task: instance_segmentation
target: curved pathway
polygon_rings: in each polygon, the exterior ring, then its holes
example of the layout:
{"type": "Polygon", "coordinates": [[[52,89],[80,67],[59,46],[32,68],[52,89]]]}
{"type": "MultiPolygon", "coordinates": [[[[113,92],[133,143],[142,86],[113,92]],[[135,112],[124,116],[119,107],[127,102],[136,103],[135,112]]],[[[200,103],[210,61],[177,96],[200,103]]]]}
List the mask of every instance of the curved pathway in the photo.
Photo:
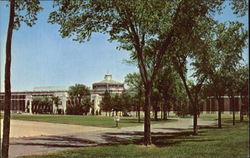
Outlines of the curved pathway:
{"type": "MultiPolygon", "coordinates": [[[[138,126],[119,128],[107,128],[87,126],[52,123],[41,122],[31,121],[11,120],[11,126],[10,153],[10,157],[14,157],[26,155],[38,154],[61,150],[72,148],[87,146],[95,146],[101,144],[110,143],[115,139],[120,139],[137,136],[138,137],[143,137],[143,126],[138,126]]],[[[163,133],[180,132],[185,129],[192,129],[192,119],[177,118],[178,121],[169,122],[160,124],[152,124],[151,129],[152,133],[163,133]]],[[[217,123],[213,121],[198,120],[199,126],[211,126],[217,123]]]]}

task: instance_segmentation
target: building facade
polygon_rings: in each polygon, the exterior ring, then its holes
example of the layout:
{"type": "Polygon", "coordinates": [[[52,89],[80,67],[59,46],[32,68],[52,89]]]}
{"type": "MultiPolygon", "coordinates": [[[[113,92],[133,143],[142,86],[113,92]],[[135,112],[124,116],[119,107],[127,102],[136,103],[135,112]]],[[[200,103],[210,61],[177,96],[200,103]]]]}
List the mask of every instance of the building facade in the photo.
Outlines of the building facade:
{"type": "MultiPolygon", "coordinates": [[[[61,87],[50,86],[46,87],[35,87],[32,91],[12,92],[11,97],[11,111],[14,112],[18,112],[23,113],[21,112],[30,113],[57,113],[59,109],[61,111],[65,114],[68,106],[70,105],[70,99],[68,93],[68,91],[69,87],[61,87]],[[43,105],[37,105],[36,100],[38,99],[46,99],[50,100],[52,104],[52,109],[51,106],[43,105]],[[57,107],[53,101],[52,97],[59,97],[59,104],[57,107]]],[[[90,90],[91,96],[91,102],[93,103],[93,107],[91,108],[89,113],[92,114],[99,114],[100,112],[100,106],[103,95],[106,91],[107,91],[112,94],[121,94],[124,90],[124,84],[120,82],[113,80],[111,74],[105,74],[104,80],[97,82],[93,83],[92,86],[92,90],[90,90]]],[[[0,110],[3,110],[4,101],[4,97],[5,93],[0,93],[0,110]]]]}
{"type": "MultiPolygon", "coordinates": [[[[69,87],[55,87],[52,86],[48,87],[36,87],[31,91],[16,92],[12,92],[11,97],[11,111],[14,112],[37,113],[57,113],[60,111],[65,114],[68,106],[70,105],[70,100],[68,92],[69,87]],[[36,101],[38,99],[48,99],[52,105],[49,106],[45,105],[38,105],[36,101]],[[59,97],[59,103],[57,107],[53,101],[52,97],[59,97]]],[[[103,96],[106,91],[112,94],[121,94],[124,90],[124,84],[120,82],[113,80],[111,74],[105,74],[103,81],[96,82],[92,84],[92,88],[90,91],[90,99],[93,104],[91,108],[89,114],[99,114],[101,109],[101,103],[103,96]]],[[[221,98],[222,108],[221,106],[222,113],[230,113],[234,110],[236,113],[242,111],[248,111],[248,97],[242,98],[236,95],[234,101],[227,96],[222,96],[221,98]]],[[[212,96],[208,97],[204,104],[202,104],[199,108],[200,113],[216,113],[218,110],[218,103],[217,99],[212,96]]],[[[3,110],[4,100],[4,93],[0,93],[0,110],[3,110]]],[[[175,107],[171,107],[170,111],[175,111],[175,107]]]]}
{"type": "Polygon", "coordinates": [[[106,91],[110,93],[111,94],[121,94],[124,90],[124,84],[120,82],[116,81],[112,79],[112,75],[110,74],[105,74],[104,79],[104,80],[97,82],[93,83],[92,85],[91,96],[91,100],[93,103],[93,108],[91,108],[90,113],[95,114],[99,114],[100,112],[100,106],[103,96],[106,91]]]}
{"type": "MultiPolygon", "coordinates": [[[[220,99],[221,105],[221,109],[222,113],[230,113],[233,111],[235,111],[237,113],[241,111],[248,111],[248,99],[246,98],[242,98],[239,96],[235,96],[234,99],[233,99],[228,96],[222,96],[220,99]]],[[[214,97],[212,96],[207,98],[205,103],[201,106],[200,107],[200,112],[203,113],[207,113],[207,114],[211,113],[216,113],[218,110],[218,100],[214,97]]]]}
{"type": "MultiPolygon", "coordinates": [[[[11,97],[11,111],[20,113],[18,112],[35,113],[57,113],[59,109],[60,110],[64,113],[66,112],[68,96],[68,92],[67,94],[68,88],[66,87],[55,87],[52,86],[48,87],[36,87],[31,91],[16,92],[12,92],[11,97]],[[45,105],[38,105],[34,102],[38,99],[45,99],[43,98],[48,98],[48,99],[52,104],[52,108],[45,105]],[[56,106],[52,99],[53,95],[55,97],[59,97],[60,100],[58,106],[56,106]]],[[[0,93],[0,109],[3,110],[4,100],[4,93],[0,93]]]]}

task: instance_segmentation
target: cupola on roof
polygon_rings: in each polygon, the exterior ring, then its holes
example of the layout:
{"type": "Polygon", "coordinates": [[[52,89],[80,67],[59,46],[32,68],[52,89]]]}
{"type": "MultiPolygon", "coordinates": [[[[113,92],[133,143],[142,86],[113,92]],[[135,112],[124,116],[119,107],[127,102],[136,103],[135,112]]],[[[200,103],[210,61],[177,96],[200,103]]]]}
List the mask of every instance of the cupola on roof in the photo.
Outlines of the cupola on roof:
{"type": "Polygon", "coordinates": [[[109,81],[112,80],[112,75],[108,73],[107,75],[106,73],[104,79],[109,81]]]}
{"type": "Polygon", "coordinates": [[[94,83],[92,84],[94,85],[99,84],[97,85],[104,84],[124,84],[122,83],[121,83],[112,79],[112,74],[106,73],[108,74],[105,74],[104,80],[94,83]]]}

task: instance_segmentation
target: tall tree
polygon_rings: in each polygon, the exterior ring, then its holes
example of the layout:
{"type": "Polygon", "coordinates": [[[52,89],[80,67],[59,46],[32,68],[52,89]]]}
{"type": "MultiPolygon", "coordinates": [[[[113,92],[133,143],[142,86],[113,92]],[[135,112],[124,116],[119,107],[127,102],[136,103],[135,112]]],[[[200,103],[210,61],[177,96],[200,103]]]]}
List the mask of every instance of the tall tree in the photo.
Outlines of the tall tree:
{"type": "Polygon", "coordinates": [[[89,88],[82,84],[75,84],[74,86],[70,86],[68,92],[70,100],[71,106],[72,107],[67,108],[67,113],[69,114],[73,114],[82,115],[84,112],[86,115],[88,108],[89,110],[91,105],[92,107],[92,103],[88,101],[90,101],[90,92],[89,88]]]}
{"type": "Polygon", "coordinates": [[[230,108],[233,114],[233,125],[235,125],[235,114],[236,110],[238,111],[240,107],[239,106],[239,99],[243,100],[242,99],[242,95],[241,93],[245,91],[248,88],[242,86],[247,86],[244,82],[248,81],[246,80],[248,79],[243,76],[247,75],[247,74],[244,69],[244,67],[243,66],[243,71],[239,62],[237,65],[230,67],[230,69],[228,73],[227,71],[226,78],[226,92],[228,95],[230,99],[230,108]],[[237,97],[240,96],[240,98],[237,97]],[[236,107],[237,104],[237,109],[236,107]]]}
{"type": "MultiPolygon", "coordinates": [[[[238,22],[220,23],[208,17],[205,18],[201,17],[193,34],[189,35],[189,39],[178,38],[182,40],[175,42],[180,42],[179,47],[174,48],[175,53],[172,58],[174,65],[182,80],[192,107],[193,105],[194,125],[194,134],[197,134],[197,122],[198,106],[199,94],[201,91],[203,85],[211,75],[211,74],[215,74],[214,71],[221,70],[216,74],[220,74],[227,69],[232,69],[234,66],[236,61],[240,58],[239,54],[244,46],[247,35],[247,32],[242,28],[242,24],[238,22]],[[189,63],[193,68],[193,75],[191,76],[195,82],[190,88],[187,83],[187,69],[188,59],[190,60],[189,63]],[[215,66],[220,62],[216,61],[216,60],[225,58],[224,63],[221,69],[215,66]]],[[[225,82],[225,81],[220,82],[216,81],[213,83],[219,83],[221,87],[225,82]]],[[[214,79],[218,79],[220,80],[223,78],[213,75],[214,79]]],[[[220,119],[221,109],[219,105],[219,111],[218,115],[220,119]]],[[[223,90],[223,88],[216,86],[216,89],[223,90]]]]}
{"type": "Polygon", "coordinates": [[[236,68],[242,58],[242,53],[243,49],[246,45],[246,40],[248,36],[248,32],[243,28],[243,24],[239,22],[227,22],[225,23],[220,23],[214,28],[215,32],[214,39],[211,44],[212,52],[212,61],[208,67],[209,71],[208,75],[209,81],[212,85],[212,87],[214,94],[213,94],[217,100],[218,104],[218,128],[222,128],[221,116],[222,108],[222,97],[227,93],[233,95],[236,87],[233,87],[235,82],[236,81],[232,81],[236,79],[233,75],[236,70],[236,68]]]}
{"type": "Polygon", "coordinates": [[[154,112],[154,120],[157,121],[158,121],[158,111],[160,111],[160,106],[159,108],[160,100],[160,93],[158,89],[154,87],[153,88],[151,96],[152,108],[152,109],[154,112]]]}
{"type": "Polygon", "coordinates": [[[110,93],[106,90],[104,94],[103,98],[101,102],[101,109],[106,112],[106,116],[107,116],[107,113],[110,112],[111,112],[112,108],[111,97],[110,93]]]}
{"type": "Polygon", "coordinates": [[[90,113],[90,108],[94,107],[93,106],[93,102],[91,102],[90,95],[89,95],[85,97],[84,98],[81,102],[81,104],[83,107],[82,106],[83,112],[86,116],[88,113],[89,111],[90,113]]]}
{"type": "Polygon", "coordinates": [[[90,93],[89,88],[82,84],[75,84],[74,86],[70,86],[69,89],[68,93],[70,98],[71,98],[71,100],[74,105],[75,107],[76,105],[81,103],[82,99],[90,95],[90,93]]]}
{"type": "Polygon", "coordinates": [[[40,4],[39,0],[10,0],[9,3],[9,21],[7,34],[6,47],[6,51],[5,72],[5,95],[4,116],[3,130],[2,149],[2,157],[4,158],[8,158],[9,144],[10,120],[11,96],[11,55],[12,42],[13,30],[15,29],[17,30],[20,26],[22,22],[26,23],[27,25],[31,27],[35,22],[37,14],[42,8],[39,6],[40,4]]]}
{"type": "Polygon", "coordinates": [[[240,96],[241,101],[240,114],[240,121],[243,121],[244,119],[244,114],[249,113],[248,111],[249,109],[249,91],[248,87],[249,79],[249,65],[247,64],[245,65],[240,65],[237,70],[237,74],[236,75],[238,79],[237,84],[237,92],[240,96]]]}
{"type": "Polygon", "coordinates": [[[177,37],[182,36],[181,34],[176,37],[175,43],[172,48],[173,53],[171,59],[172,57],[172,62],[176,71],[179,75],[182,81],[192,109],[193,121],[193,134],[196,135],[198,134],[198,124],[197,120],[198,112],[198,100],[202,87],[204,83],[207,79],[208,67],[211,61],[211,55],[210,44],[212,39],[211,36],[212,28],[214,27],[215,21],[209,17],[198,17],[195,26],[196,30],[193,30],[193,33],[186,37],[177,37]],[[193,80],[193,84],[188,84],[189,80],[193,80]],[[188,66],[189,64],[192,70],[191,72],[188,66]],[[190,74],[192,75],[188,74],[188,69],[190,74]]]}
{"type": "Polygon", "coordinates": [[[134,92],[134,97],[133,95],[134,100],[133,100],[136,105],[135,106],[137,111],[138,121],[139,123],[141,119],[140,118],[141,113],[140,115],[140,113],[142,105],[143,94],[144,90],[143,89],[143,85],[140,74],[138,73],[129,73],[131,74],[127,74],[125,78],[125,82],[129,87],[132,92],[134,92]]]}
{"type": "Polygon", "coordinates": [[[131,93],[130,95],[129,91],[125,90],[120,96],[121,96],[121,110],[125,115],[132,110],[133,103],[133,99],[131,93]]]}
{"type": "Polygon", "coordinates": [[[122,97],[120,95],[116,94],[114,94],[116,95],[112,97],[112,100],[111,98],[113,112],[115,112],[115,115],[118,116],[118,112],[123,110],[121,109],[123,108],[122,105],[122,97]]]}
{"type": "Polygon", "coordinates": [[[178,99],[180,102],[184,96],[183,97],[183,93],[180,93],[184,90],[180,79],[178,75],[174,69],[172,64],[171,61],[167,60],[165,62],[166,64],[161,68],[160,72],[157,76],[155,87],[158,89],[159,93],[161,99],[162,97],[163,103],[162,107],[163,113],[163,119],[167,119],[167,113],[169,112],[168,110],[175,105],[179,103],[177,103],[178,99]]]}
{"type": "Polygon", "coordinates": [[[71,37],[80,42],[90,39],[92,33],[95,32],[108,33],[110,36],[110,40],[117,40],[120,44],[120,48],[134,52],[130,55],[136,60],[144,86],[145,103],[144,110],[145,115],[144,122],[144,145],[151,145],[150,111],[151,103],[151,97],[153,88],[153,84],[160,68],[163,64],[162,60],[164,55],[170,46],[173,47],[173,42],[176,37],[185,37],[193,33],[194,27],[198,17],[206,16],[210,12],[217,8],[223,0],[218,2],[211,1],[193,0],[159,1],[152,0],[146,1],[138,0],[134,1],[112,0],[108,1],[98,0],[71,1],[67,0],[58,0],[55,6],[58,9],[50,14],[50,22],[59,24],[61,27],[59,31],[63,37],[71,37]],[[150,63],[146,62],[145,54],[152,59],[150,63]]]}

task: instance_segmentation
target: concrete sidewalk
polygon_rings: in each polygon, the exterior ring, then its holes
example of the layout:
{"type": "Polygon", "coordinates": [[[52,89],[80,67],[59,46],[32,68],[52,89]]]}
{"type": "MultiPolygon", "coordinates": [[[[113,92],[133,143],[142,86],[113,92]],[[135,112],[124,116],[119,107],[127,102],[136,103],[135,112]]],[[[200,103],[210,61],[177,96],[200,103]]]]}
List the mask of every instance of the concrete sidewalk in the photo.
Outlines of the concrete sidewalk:
{"type": "MultiPolygon", "coordinates": [[[[107,128],[87,126],[75,125],[64,124],[50,123],[30,121],[11,120],[11,128],[10,151],[10,157],[24,156],[25,155],[39,154],[62,150],[67,149],[88,146],[95,146],[99,144],[106,143],[111,143],[110,137],[124,138],[138,136],[142,138],[143,126],[139,126],[119,128],[107,128]]],[[[157,132],[168,133],[175,132],[179,132],[183,129],[192,129],[192,119],[180,119],[179,117],[178,121],[170,122],[159,124],[155,124],[151,126],[152,132],[156,133],[157,132]]],[[[198,125],[214,125],[216,121],[210,121],[198,120],[198,125]]]]}

